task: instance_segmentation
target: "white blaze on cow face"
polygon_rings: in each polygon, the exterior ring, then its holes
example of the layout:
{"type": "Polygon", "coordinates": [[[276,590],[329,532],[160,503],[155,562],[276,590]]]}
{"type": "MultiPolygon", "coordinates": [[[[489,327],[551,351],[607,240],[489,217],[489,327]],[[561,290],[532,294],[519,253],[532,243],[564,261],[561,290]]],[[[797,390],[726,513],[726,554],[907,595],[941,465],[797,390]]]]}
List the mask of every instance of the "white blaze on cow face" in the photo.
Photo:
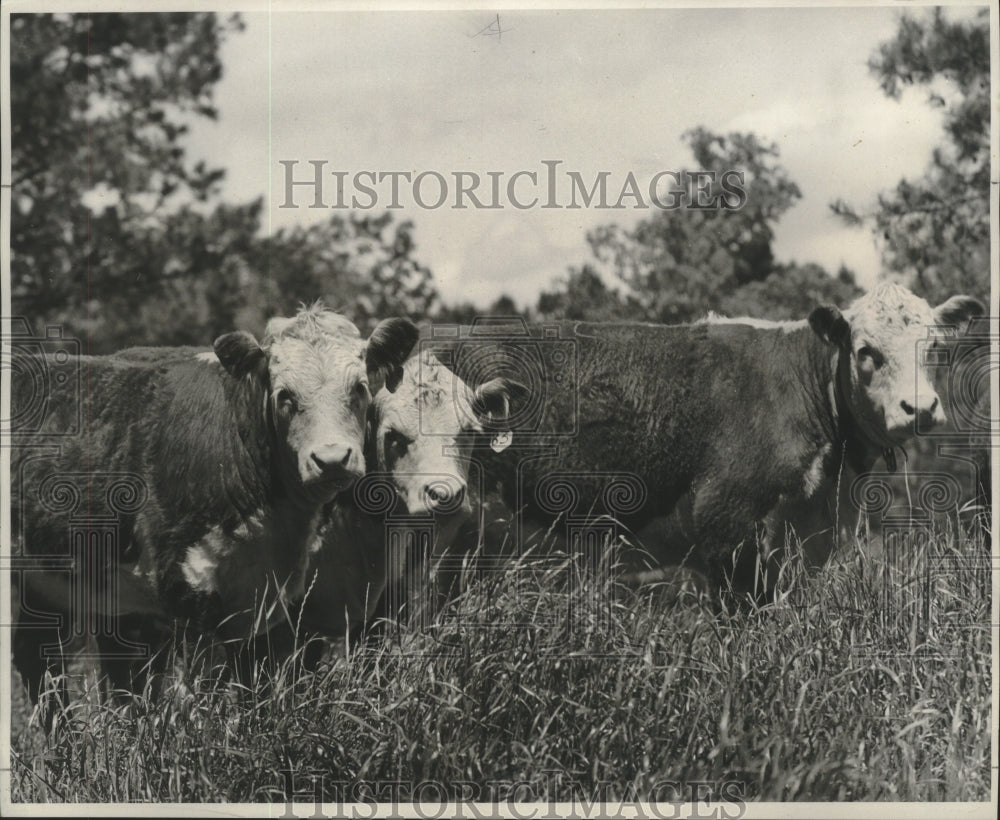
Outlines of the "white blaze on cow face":
{"type": "Polygon", "coordinates": [[[810,317],[810,323],[819,334],[839,347],[848,360],[842,361],[839,378],[853,418],[868,438],[885,448],[900,445],[914,435],[946,420],[941,401],[932,384],[928,367],[922,353],[942,325],[954,324],[982,312],[982,306],[974,299],[958,295],[934,310],[926,301],[899,285],[884,282],[856,300],[842,315],[836,308],[817,308],[810,317]]]}
{"type": "Polygon", "coordinates": [[[344,317],[315,305],[301,310],[294,318],[275,318],[269,322],[262,343],[245,331],[230,332],[216,339],[213,349],[221,365],[234,378],[268,386],[263,411],[276,438],[278,479],[286,490],[310,507],[327,502],[365,473],[363,446],[366,415],[371,399],[368,377],[372,372],[394,382],[420,331],[408,319],[394,318],[381,321],[367,342],[362,342],[358,329],[344,317]]]}
{"type": "Polygon", "coordinates": [[[379,471],[389,472],[409,514],[467,512],[471,510],[467,497],[468,475],[473,433],[483,431],[483,421],[490,418],[498,420],[508,414],[510,397],[525,391],[520,385],[507,379],[494,379],[474,390],[444,365],[427,349],[405,362],[399,384],[394,391],[380,390],[374,400],[376,453],[379,471]]]}
{"type": "Polygon", "coordinates": [[[299,484],[312,501],[325,502],[364,474],[363,442],[365,422],[370,396],[364,357],[365,345],[357,328],[345,318],[330,311],[310,307],[291,319],[273,319],[269,322],[262,345],[268,351],[269,401],[278,439],[285,451],[285,463],[289,479],[299,484]]]}
{"type": "Polygon", "coordinates": [[[390,473],[397,490],[409,514],[468,511],[467,486],[472,431],[483,429],[472,411],[472,392],[464,382],[446,367],[427,349],[410,358],[403,366],[402,377],[394,392],[384,389],[380,390],[374,400],[376,454],[379,470],[390,473]]]}

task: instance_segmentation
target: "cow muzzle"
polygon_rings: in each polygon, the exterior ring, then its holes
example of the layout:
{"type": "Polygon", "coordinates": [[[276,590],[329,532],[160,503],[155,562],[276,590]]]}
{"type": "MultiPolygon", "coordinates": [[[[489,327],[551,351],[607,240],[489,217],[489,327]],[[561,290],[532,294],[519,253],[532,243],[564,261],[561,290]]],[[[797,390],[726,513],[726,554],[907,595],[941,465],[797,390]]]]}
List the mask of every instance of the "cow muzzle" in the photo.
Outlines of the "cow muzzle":
{"type": "Polygon", "coordinates": [[[346,445],[336,445],[330,444],[312,449],[303,473],[303,480],[306,485],[324,484],[343,489],[349,486],[364,475],[365,471],[360,449],[346,445]]]}
{"type": "Polygon", "coordinates": [[[903,439],[931,430],[935,426],[943,424],[946,419],[939,397],[935,394],[930,400],[917,403],[902,398],[896,407],[886,414],[887,430],[891,437],[903,439]]]}
{"type": "Polygon", "coordinates": [[[430,480],[425,483],[421,492],[422,500],[427,510],[435,514],[447,514],[459,511],[465,499],[467,490],[466,483],[442,477],[430,480]]]}

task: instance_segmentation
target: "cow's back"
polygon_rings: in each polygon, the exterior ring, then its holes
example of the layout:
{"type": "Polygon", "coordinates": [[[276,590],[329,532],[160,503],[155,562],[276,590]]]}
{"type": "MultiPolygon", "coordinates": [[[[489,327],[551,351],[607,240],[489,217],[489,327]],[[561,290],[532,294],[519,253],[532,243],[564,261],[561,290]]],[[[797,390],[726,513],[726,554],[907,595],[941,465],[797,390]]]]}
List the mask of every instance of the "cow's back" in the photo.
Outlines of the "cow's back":
{"type": "MultiPolygon", "coordinates": [[[[527,384],[542,408],[536,413],[514,414],[512,444],[498,454],[481,445],[475,456],[483,464],[485,492],[498,492],[519,522],[514,538],[522,537],[540,522],[562,519],[566,524],[610,516],[634,533],[655,518],[675,514],[678,543],[665,546],[665,553],[680,560],[697,541],[709,545],[696,553],[700,564],[718,569],[730,562],[729,551],[739,542],[753,541],[771,512],[790,499],[805,497],[805,479],[832,428],[825,405],[831,355],[806,325],[761,329],[743,325],[665,325],[562,323],[558,335],[573,342],[574,359],[562,369],[549,369],[535,382],[513,373],[527,384]]],[[[494,355],[503,368],[512,366],[500,343],[494,355]]]]}
{"type": "Polygon", "coordinates": [[[774,433],[777,416],[790,410],[781,406],[780,389],[763,389],[763,385],[775,381],[775,366],[764,366],[774,355],[772,340],[739,327],[565,324],[560,329],[575,345],[573,369],[545,371],[543,381],[529,386],[544,407],[518,428],[516,411],[512,445],[500,454],[483,454],[488,484],[501,482],[509,502],[535,512],[544,512],[545,479],[556,472],[580,492],[580,507],[589,509],[614,475],[635,476],[647,500],[642,507],[625,515],[635,522],[668,512],[693,482],[730,461],[729,471],[758,467],[762,461],[781,458],[780,437],[774,433]]]}

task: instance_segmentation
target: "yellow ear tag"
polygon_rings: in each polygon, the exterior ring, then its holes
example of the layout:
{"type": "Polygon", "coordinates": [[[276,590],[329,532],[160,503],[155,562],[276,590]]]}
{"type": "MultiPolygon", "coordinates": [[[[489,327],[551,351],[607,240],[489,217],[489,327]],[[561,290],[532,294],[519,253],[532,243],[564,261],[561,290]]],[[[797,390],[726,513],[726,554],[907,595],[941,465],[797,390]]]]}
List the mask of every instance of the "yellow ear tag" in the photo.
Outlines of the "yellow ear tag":
{"type": "Polygon", "coordinates": [[[512,442],[512,431],[504,431],[496,434],[491,441],[491,448],[494,452],[499,453],[508,448],[512,442]]]}

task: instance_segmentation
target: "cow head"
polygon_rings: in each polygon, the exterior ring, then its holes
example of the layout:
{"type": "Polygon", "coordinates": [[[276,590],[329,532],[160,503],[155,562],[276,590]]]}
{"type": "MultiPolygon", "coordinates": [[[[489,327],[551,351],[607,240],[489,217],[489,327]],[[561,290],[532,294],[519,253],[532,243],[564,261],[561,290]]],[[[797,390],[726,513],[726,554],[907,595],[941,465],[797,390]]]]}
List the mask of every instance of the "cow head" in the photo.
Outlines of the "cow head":
{"type": "Polygon", "coordinates": [[[969,296],[955,296],[933,310],[925,300],[899,285],[884,282],[856,300],[843,314],[834,306],[817,307],[809,317],[810,326],[822,339],[838,348],[838,387],[856,424],[870,441],[884,449],[901,445],[918,430],[925,430],[946,420],[941,401],[931,382],[927,365],[921,359],[921,342],[927,344],[929,328],[959,323],[984,312],[983,305],[969,296]]]}
{"type": "Polygon", "coordinates": [[[446,514],[471,511],[467,496],[467,483],[473,433],[482,432],[486,423],[499,422],[508,416],[510,400],[527,392],[521,384],[505,378],[493,379],[473,389],[444,365],[427,349],[407,360],[395,390],[381,389],[375,397],[373,419],[375,454],[379,470],[389,473],[409,514],[427,513],[446,514]]]}
{"type": "Polygon", "coordinates": [[[277,466],[285,488],[312,503],[325,503],[365,473],[364,446],[365,419],[371,398],[369,372],[398,369],[417,339],[417,328],[406,320],[390,319],[380,324],[366,345],[354,323],[318,304],[301,310],[294,318],[275,317],[268,322],[262,342],[243,331],[224,335],[215,341],[214,350],[222,365],[233,377],[258,379],[267,387],[265,412],[278,444],[277,466]]]}

